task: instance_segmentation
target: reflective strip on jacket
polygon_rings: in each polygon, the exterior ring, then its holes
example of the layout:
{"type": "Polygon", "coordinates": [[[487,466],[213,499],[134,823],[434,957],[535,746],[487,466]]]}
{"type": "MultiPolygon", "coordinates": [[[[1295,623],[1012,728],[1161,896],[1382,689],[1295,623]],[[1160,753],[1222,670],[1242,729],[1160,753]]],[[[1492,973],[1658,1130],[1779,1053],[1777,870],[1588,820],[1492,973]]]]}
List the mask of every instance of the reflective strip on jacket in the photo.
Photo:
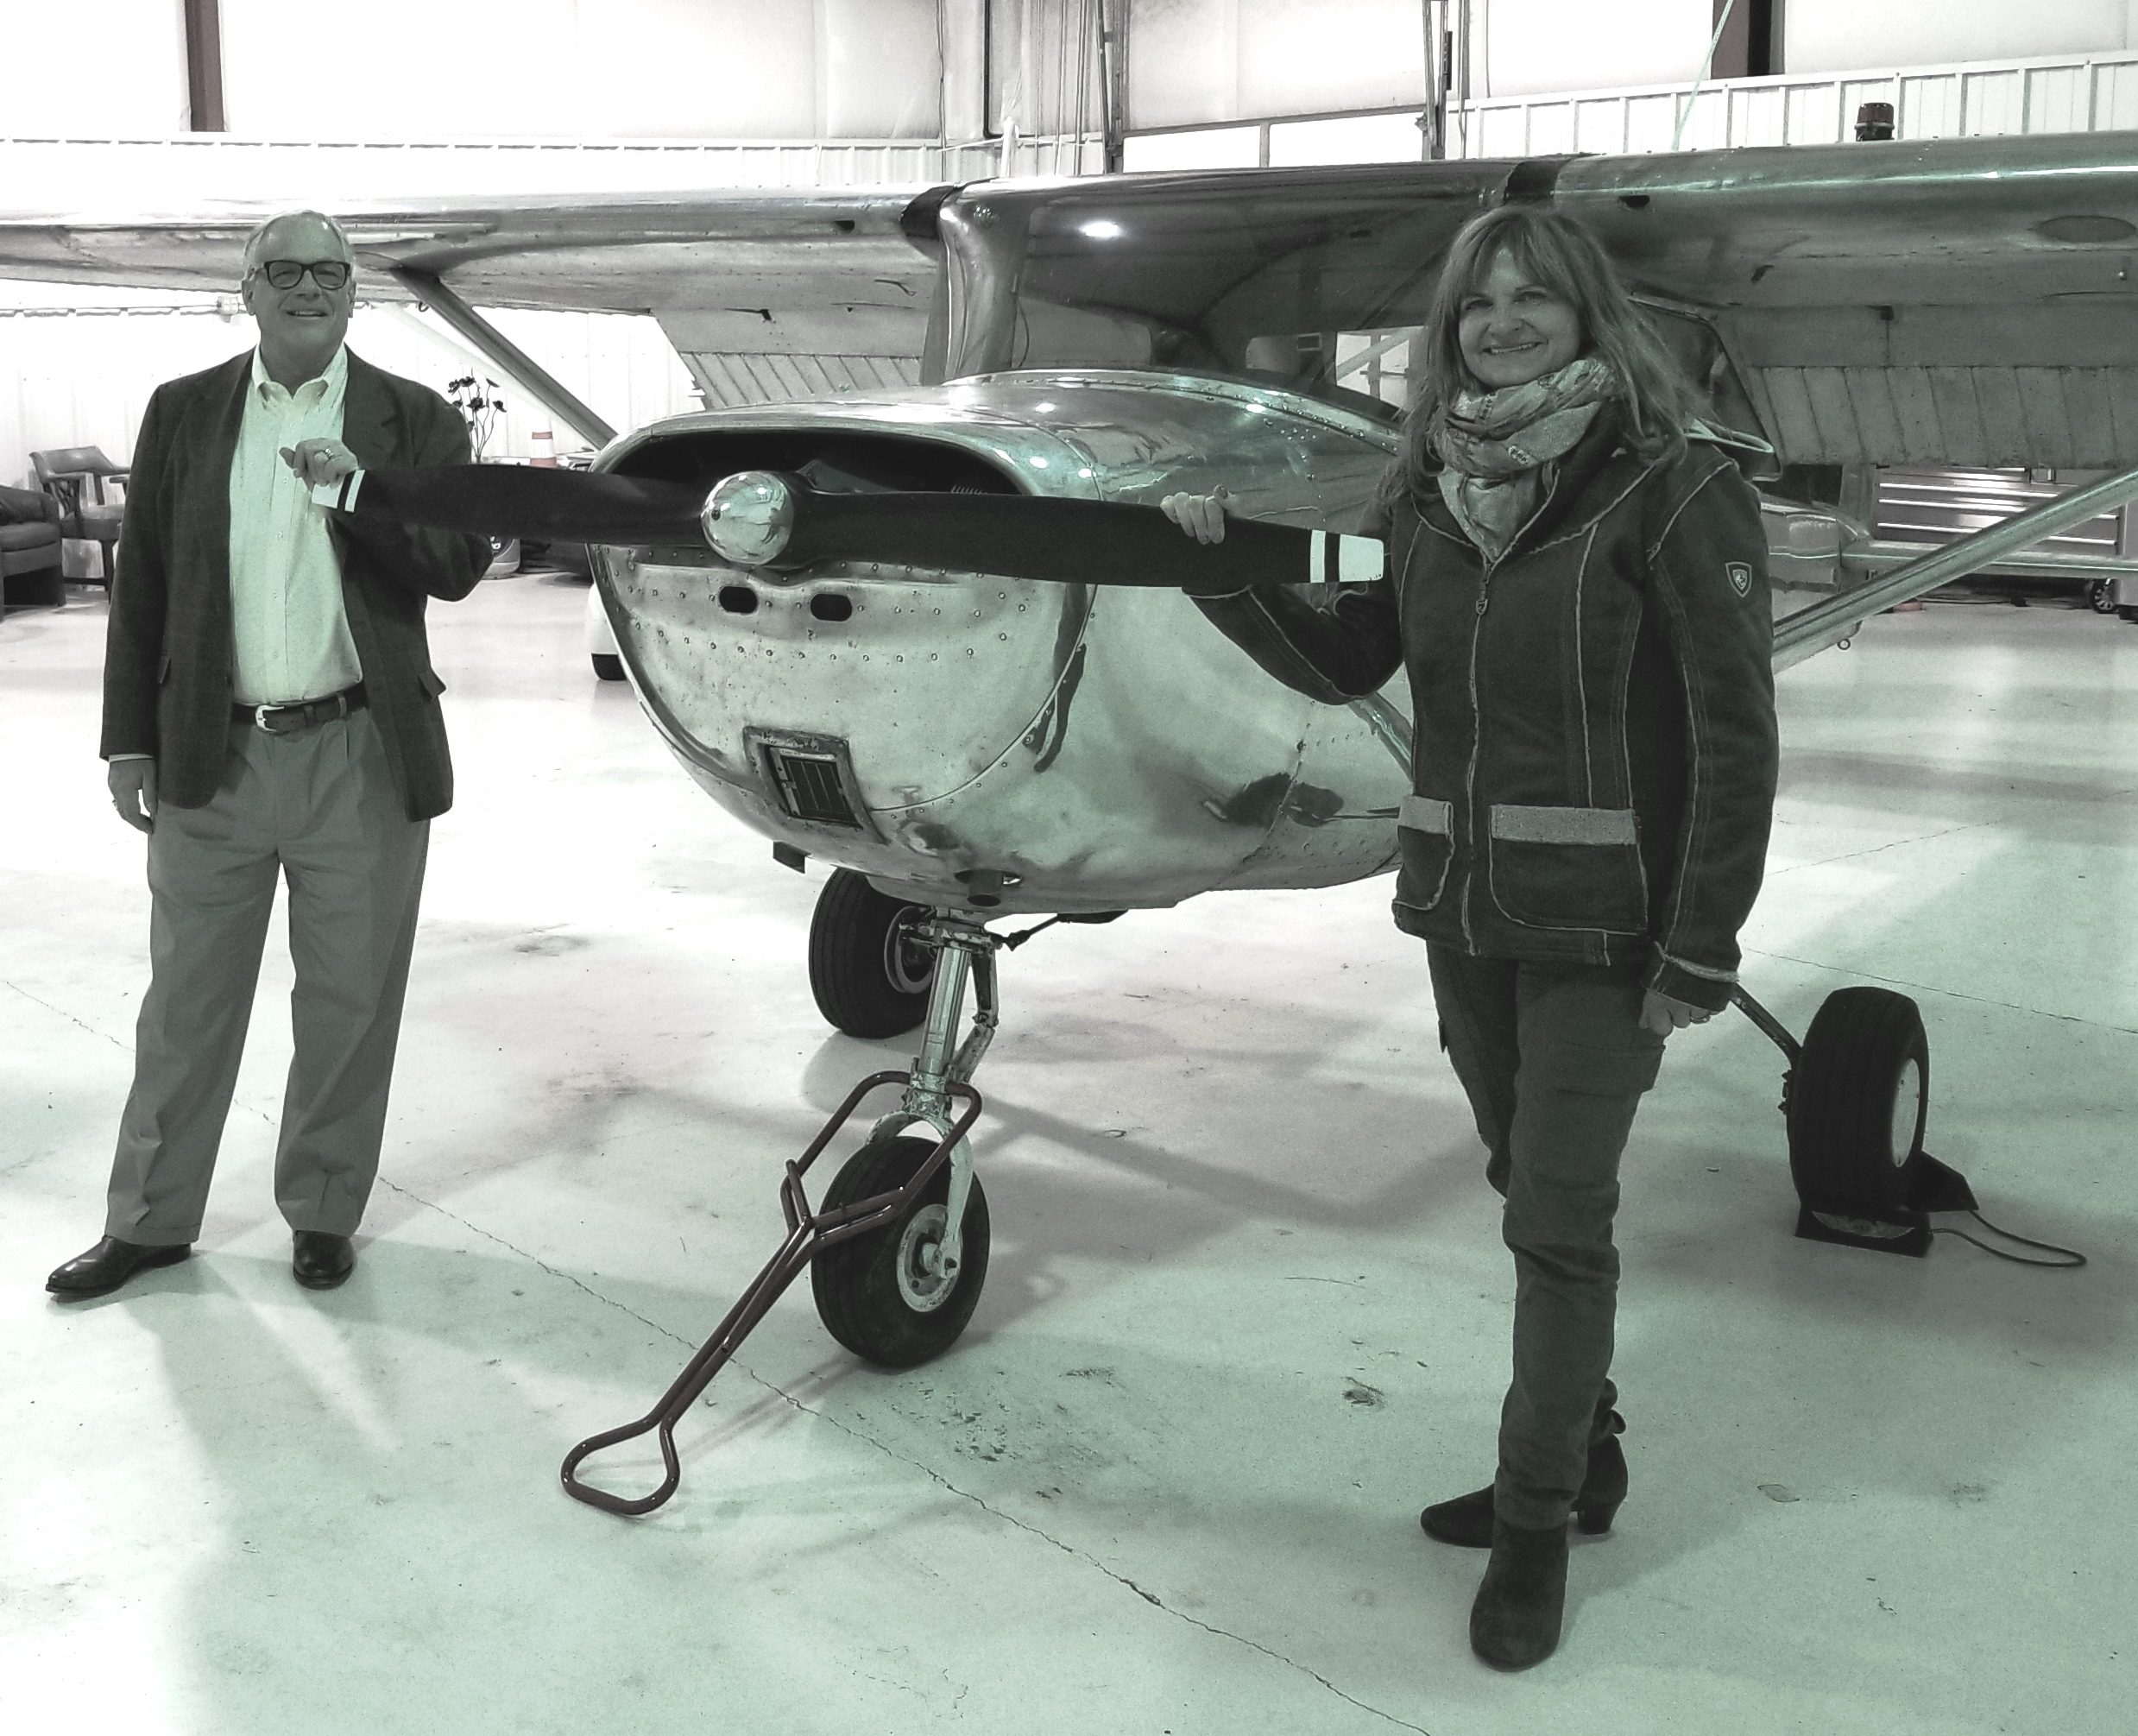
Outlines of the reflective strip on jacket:
{"type": "Polygon", "coordinates": [[[1599,964],[1643,963],[1645,984],[1696,1007],[1725,1006],[1740,962],[1737,937],[1763,876],[1778,767],[1766,549],[1757,495],[1722,450],[1695,438],[1676,458],[1649,464],[1624,445],[1618,416],[1608,409],[1560,465],[1546,499],[1498,561],[1487,563],[1438,499],[1388,488],[1365,528],[1389,543],[1384,577],[1319,609],[1297,590],[1271,586],[1199,602],[1214,622],[1278,680],[1332,704],[1376,691],[1403,666],[1414,695],[1414,795],[1403,805],[1395,919],[1404,931],[1476,956],[1599,964]]]}

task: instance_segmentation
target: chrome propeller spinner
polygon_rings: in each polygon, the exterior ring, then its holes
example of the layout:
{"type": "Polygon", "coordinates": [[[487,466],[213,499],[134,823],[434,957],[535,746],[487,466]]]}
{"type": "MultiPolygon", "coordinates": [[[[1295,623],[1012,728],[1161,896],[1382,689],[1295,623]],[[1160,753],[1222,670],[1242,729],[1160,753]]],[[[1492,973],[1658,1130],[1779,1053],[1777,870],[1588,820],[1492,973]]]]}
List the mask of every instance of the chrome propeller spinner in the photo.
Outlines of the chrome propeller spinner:
{"type": "Polygon", "coordinates": [[[788,545],[795,525],[795,504],[791,486],[775,473],[748,470],[724,477],[707,496],[699,520],[707,542],[726,562],[742,566],[758,566],[778,557],[788,545]]]}

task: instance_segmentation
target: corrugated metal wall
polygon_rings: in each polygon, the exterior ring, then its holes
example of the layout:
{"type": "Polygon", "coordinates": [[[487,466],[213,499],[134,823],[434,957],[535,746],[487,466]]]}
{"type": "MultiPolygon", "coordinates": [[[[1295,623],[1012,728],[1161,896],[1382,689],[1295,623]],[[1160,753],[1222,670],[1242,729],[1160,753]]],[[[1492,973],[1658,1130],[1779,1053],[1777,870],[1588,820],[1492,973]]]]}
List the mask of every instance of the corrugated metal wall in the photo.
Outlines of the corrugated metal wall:
{"type": "MultiPolygon", "coordinates": [[[[2138,50],[1911,70],[1743,80],[1702,85],[1683,83],[1580,93],[1485,99],[1450,108],[1448,155],[1472,157],[1514,157],[1575,153],[1633,154],[1743,146],[1842,142],[1851,138],[1857,110],[1866,102],[1891,102],[1896,108],[1896,136],[1904,139],[2138,129],[2138,50]]],[[[1424,152],[1417,106],[1358,114],[1134,133],[1128,141],[1128,167],[1153,169],[1420,160],[1424,152]]]]}

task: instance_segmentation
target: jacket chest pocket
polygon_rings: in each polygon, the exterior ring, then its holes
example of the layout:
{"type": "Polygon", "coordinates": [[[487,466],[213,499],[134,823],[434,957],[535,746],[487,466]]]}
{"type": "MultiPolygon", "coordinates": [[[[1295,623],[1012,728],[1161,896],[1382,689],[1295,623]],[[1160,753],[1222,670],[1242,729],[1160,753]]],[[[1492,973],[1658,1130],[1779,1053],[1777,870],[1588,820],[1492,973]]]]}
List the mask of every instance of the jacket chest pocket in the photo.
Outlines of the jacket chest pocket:
{"type": "Polygon", "coordinates": [[[1497,805],[1491,808],[1486,849],[1488,885],[1494,903],[1510,920],[1529,926],[1638,934],[1647,931],[1648,900],[1633,810],[1497,805]]]}
{"type": "Polygon", "coordinates": [[[1399,816],[1400,866],[1396,902],[1412,908],[1428,911],[1437,906],[1444,893],[1452,857],[1452,804],[1412,794],[1403,799],[1399,816]]]}

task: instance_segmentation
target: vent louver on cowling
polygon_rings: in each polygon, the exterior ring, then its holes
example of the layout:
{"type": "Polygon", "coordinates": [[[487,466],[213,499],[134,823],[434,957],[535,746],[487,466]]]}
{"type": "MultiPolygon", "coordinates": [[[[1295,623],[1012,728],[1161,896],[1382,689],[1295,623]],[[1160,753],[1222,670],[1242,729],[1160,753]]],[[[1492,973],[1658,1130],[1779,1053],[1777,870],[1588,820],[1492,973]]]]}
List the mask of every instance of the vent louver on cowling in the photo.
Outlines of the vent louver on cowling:
{"type": "Polygon", "coordinates": [[[793,817],[807,823],[835,825],[858,830],[864,829],[862,821],[853,807],[836,753],[799,751],[785,747],[766,746],[766,761],[785,809],[793,817]]]}

